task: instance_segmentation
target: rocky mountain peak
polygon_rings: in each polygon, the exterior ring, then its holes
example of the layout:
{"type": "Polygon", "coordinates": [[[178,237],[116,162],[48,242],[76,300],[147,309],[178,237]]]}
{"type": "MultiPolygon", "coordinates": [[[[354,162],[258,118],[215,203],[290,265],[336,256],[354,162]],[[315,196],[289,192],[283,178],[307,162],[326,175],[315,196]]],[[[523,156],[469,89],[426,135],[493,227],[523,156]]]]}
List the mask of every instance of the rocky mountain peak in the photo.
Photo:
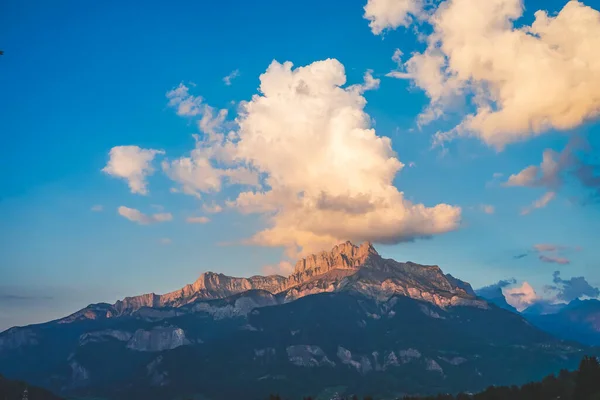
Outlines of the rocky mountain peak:
{"type": "Polygon", "coordinates": [[[331,251],[323,251],[317,254],[310,255],[298,261],[290,278],[293,282],[301,282],[311,278],[311,277],[323,274],[335,269],[355,270],[361,267],[370,256],[379,256],[371,242],[364,242],[359,247],[348,241],[335,246],[331,251]]]}
{"type": "Polygon", "coordinates": [[[130,315],[142,309],[177,308],[202,300],[221,299],[254,290],[263,291],[277,296],[285,302],[313,294],[338,291],[354,291],[383,301],[394,295],[402,295],[430,302],[442,307],[453,305],[469,305],[486,306],[476,296],[469,284],[443,273],[438,266],[426,266],[410,262],[402,263],[381,257],[370,242],[365,242],[358,246],[348,241],[335,246],[330,250],[310,255],[298,261],[291,275],[287,277],[278,275],[243,277],[231,277],[221,273],[205,272],[193,283],[175,291],[161,295],[152,293],[126,298],[98,311],[89,307],[65,319],[66,322],[82,318],[91,319],[130,315]]]}

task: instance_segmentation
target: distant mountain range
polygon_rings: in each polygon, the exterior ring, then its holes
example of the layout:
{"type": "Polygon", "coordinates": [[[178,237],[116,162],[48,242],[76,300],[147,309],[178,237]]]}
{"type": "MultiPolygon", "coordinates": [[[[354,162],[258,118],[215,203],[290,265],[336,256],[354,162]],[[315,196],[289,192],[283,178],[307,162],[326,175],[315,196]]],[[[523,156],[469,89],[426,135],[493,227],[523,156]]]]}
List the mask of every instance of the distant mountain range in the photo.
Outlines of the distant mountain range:
{"type": "Polygon", "coordinates": [[[537,379],[563,368],[575,368],[582,354],[592,352],[586,346],[559,340],[529,323],[521,315],[504,309],[477,296],[469,284],[444,273],[439,267],[399,262],[381,257],[369,242],[358,247],[347,241],[329,251],[309,256],[299,261],[290,277],[276,276],[237,278],[209,272],[180,290],[163,295],[149,294],[127,298],[114,304],[95,304],[62,319],[42,324],[10,329],[0,334],[0,372],[9,377],[23,379],[66,396],[84,396],[102,399],[180,399],[186,397],[200,399],[223,399],[227,398],[264,399],[270,392],[297,398],[307,394],[329,399],[334,393],[378,396],[385,399],[414,394],[480,390],[491,384],[516,384],[537,379]]]}
{"type": "Polygon", "coordinates": [[[534,325],[560,338],[578,342],[592,346],[600,346],[600,301],[594,299],[586,300],[580,300],[576,299],[568,304],[562,304],[546,306],[537,306],[531,307],[523,311],[523,316],[534,325]]]}
{"type": "MultiPolygon", "coordinates": [[[[552,303],[545,301],[538,301],[520,313],[528,321],[539,328],[559,338],[580,343],[591,346],[600,346],[600,301],[593,299],[584,300],[576,299],[569,303],[552,303]]],[[[500,287],[492,286],[477,290],[476,294],[490,303],[514,313],[519,313],[515,308],[508,304],[500,287]]]]}

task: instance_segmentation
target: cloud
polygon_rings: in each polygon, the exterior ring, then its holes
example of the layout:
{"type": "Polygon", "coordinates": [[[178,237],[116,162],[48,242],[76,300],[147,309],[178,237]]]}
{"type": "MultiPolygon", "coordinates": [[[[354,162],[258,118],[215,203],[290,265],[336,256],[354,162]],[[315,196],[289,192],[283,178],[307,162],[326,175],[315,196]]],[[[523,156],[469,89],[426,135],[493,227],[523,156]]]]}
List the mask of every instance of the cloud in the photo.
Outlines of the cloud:
{"type": "Polygon", "coordinates": [[[228,75],[223,78],[223,83],[224,81],[225,85],[229,86],[232,84],[232,80],[236,78],[240,75],[239,69],[236,69],[233,71],[228,75]]]}
{"type": "MultiPolygon", "coordinates": [[[[181,185],[181,192],[200,198],[202,193],[220,192],[224,180],[231,184],[236,184],[256,187],[260,186],[257,172],[244,166],[234,165],[234,155],[235,147],[231,139],[235,137],[235,132],[225,133],[230,123],[226,122],[227,110],[223,109],[217,112],[213,107],[202,103],[198,105],[198,111],[192,114],[199,117],[198,128],[204,135],[193,135],[195,142],[195,149],[186,157],[182,157],[171,161],[167,160],[163,161],[162,168],[169,178],[181,185]]],[[[180,84],[179,88],[173,90],[182,90],[188,98],[193,96],[189,94],[188,89],[185,85],[180,84]]],[[[170,105],[178,109],[180,103],[170,105]]],[[[174,188],[173,193],[179,189],[174,188]]]]}
{"type": "Polygon", "coordinates": [[[161,245],[170,245],[172,242],[173,241],[169,238],[162,238],[158,240],[161,245]]]}
{"type": "Polygon", "coordinates": [[[543,152],[541,165],[534,165],[528,166],[516,174],[510,175],[504,186],[511,187],[519,186],[520,187],[542,187],[550,190],[555,191],[561,188],[564,182],[563,173],[570,167],[576,164],[577,161],[573,153],[574,148],[577,142],[571,142],[561,153],[557,152],[551,149],[547,149],[543,152]]]}
{"type": "Polygon", "coordinates": [[[95,205],[91,207],[90,210],[94,212],[102,212],[104,208],[102,205],[95,205]]]}
{"type": "Polygon", "coordinates": [[[219,205],[213,202],[214,203],[208,204],[204,203],[202,207],[205,212],[213,214],[219,213],[223,210],[222,206],[219,205]]]}
{"type": "Polygon", "coordinates": [[[160,154],[164,154],[164,150],[144,149],[137,146],[116,146],[111,149],[109,153],[109,161],[102,171],[112,176],[123,179],[127,181],[131,192],[143,195],[148,194],[146,178],[154,173],[154,169],[152,166],[152,162],[156,155],[160,154]]]}
{"type": "Polygon", "coordinates": [[[553,252],[561,250],[567,249],[567,246],[557,245],[544,243],[546,244],[536,244],[533,246],[535,251],[542,252],[553,252]]]}
{"type": "MultiPolygon", "coordinates": [[[[587,153],[592,154],[593,150],[586,141],[574,136],[561,152],[550,149],[546,149],[543,153],[540,165],[531,165],[526,167],[518,173],[510,175],[508,179],[502,186],[509,187],[545,188],[548,192],[539,201],[537,209],[545,206],[563,187],[570,178],[586,190],[591,192],[592,198],[600,193],[600,166],[586,162],[584,158],[587,153]]],[[[528,207],[529,212],[534,207],[528,207]]]]}
{"type": "Polygon", "coordinates": [[[420,0],[369,0],[364,8],[364,18],[370,21],[369,26],[373,34],[377,35],[382,34],[385,30],[398,28],[400,26],[408,27],[412,22],[415,17],[420,19],[423,14],[423,2],[420,0]]]}
{"type": "MultiPolygon", "coordinates": [[[[430,104],[419,120],[422,125],[440,117],[455,103],[455,98],[464,98],[475,111],[466,116],[453,130],[436,134],[434,144],[440,144],[457,136],[473,136],[500,150],[507,144],[528,139],[552,130],[569,130],[597,117],[600,113],[600,54],[591,50],[600,47],[600,12],[577,1],[569,1],[557,15],[551,17],[546,11],[537,11],[532,25],[514,24],[523,14],[523,0],[448,0],[441,3],[437,9],[427,20],[433,31],[427,38],[427,49],[413,55],[388,76],[410,80],[430,97],[430,104]]],[[[418,2],[390,1],[369,1],[365,15],[371,22],[371,30],[377,34],[386,29],[408,24],[413,7],[418,14],[418,2]],[[382,11],[394,4],[396,12],[382,11]]]]}
{"type": "Polygon", "coordinates": [[[273,275],[290,276],[294,269],[294,266],[290,263],[286,261],[282,261],[275,265],[269,265],[262,267],[262,271],[264,275],[273,275]]]}
{"type": "Polygon", "coordinates": [[[570,260],[564,257],[561,257],[549,255],[545,255],[541,254],[543,255],[539,255],[539,259],[543,262],[548,263],[554,263],[563,265],[570,264],[570,260]]]}
{"type": "Polygon", "coordinates": [[[542,243],[533,245],[533,251],[539,253],[538,257],[540,261],[547,263],[552,263],[564,265],[570,264],[570,260],[561,253],[572,251],[579,251],[582,249],[578,246],[570,246],[554,244],[542,243]]]}
{"type": "Polygon", "coordinates": [[[494,214],[495,212],[495,207],[491,205],[482,204],[480,207],[481,211],[487,214],[494,214]]]}
{"type": "Polygon", "coordinates": [[[543,208],[547,206],[556,196],[556,192],[546,192],[543,196],[536,200],[529,206],[522,209],[521,214],[521,215],[525,215],[530,214],[533,210],[543,208]]]}
{"type": "Polygon", "coordinates": [[[445,204],[428,207],[410,202],[393,184],[394,177],[404,166],[393,151],[390,138],[377,136],[369,116],[364,110],[366,103],[363,92],[377,88],[379,81],[367,70],[363,83],[347,86],[344,66],[336,60],[329,59],[294,69],[291,62],[281,64],[274,61],[260,78],[259,92],[249,101],[241,103],[235,120],[236,128],[225,135],[222,131],[201,140],[196,138],[196,147],[189,156],[162,165],[169,176],[182,184],[182,190],[187,193],[216,192],[224,185],[240,184],[248,187],[226,204],[245,214],[255,213],[264,216],[267,227],[243,242],[248,244],[285,247],[289,256],[297,256],[299,251],[310,252],[321,250],[344,240],[396,243],[447,232],[459,228],[462,209],[445,204]]]}
{"type": "Polygon", "coordinates": [[[320,250],[345,239],[386,243],[395,243],[458,229],[461,212],[460,208],[444,204],[431,207],[409,202],[393,184],[394,177],[404,166],[396,157],[389,138],[377,136],[369,116],[363,111],[366,101],[362,95],[363,89],[374,86],[368,83],[343,88],[346,78],[343,65],[333,58],[294,69],[289,61],[283,64],[273,62],[261,77],[260,93],[242,105],[237,121],[239,125],[236,157],[251,165],[264,175],[267,191],[242,192],[235,201],[235,206],[244,213],[259,213],[267,216],[271,226],[253,236],[249,243],[271,246],[284,246],[293,252],[298,246],[306,251],[320,250]]]}
{"type": "Polygon", "coordinates": [[[584,296],[595,298],[600,295],[600,290],[597,288],[590,285],[584,277],[573,277],[568,280],[561,279],[559,270],[553,273],[553,283],[557,286],[551,286],[550,289],[557,291],[556,298],[562,301],[569,302],[584,296]]]}
{"type": "Polygon", "coordinates": [[[180,82],[180,85],[167,93],[166,96],[168,99],[168,106],[174,109],[179,116],[188,117],[199,117],[198,124],[199,129],[206,134],[209,141],[218,141],[222,133],[227,127],[226,120],[228,113],[227,109],[217,110],[211,106],[205,103],[203,97],[191,95],[187,86],[180,82]]]}
{"type": "Polygon", "coordinates": [[[10,302],[14,301],[18,302],[25,301],[48,300],[52,300],[55,298],[51,296],[39,295],[26,295],[16,294],[0,293],[0,302],[10,302]]]}
{"type": "Polygon", "coordinates": [[[539,300],[539,298],[532,286],[527,282],[523,282],[521,286],[512,288],[504,288],[503,293],[508,303],[519,311],[521,311],[525,309],[539,300]]]}
{"type": "Polygon", "coordinates": [[[256,187],[260,186],[258,174],[250,169],[243,167],[239,167],[227,169],[222,169],[215,165],[206,151],[206,147],[200,147],[193,151],[190,157],[184,157],[171,161],[163,161],[162,168],[169,178],[181,185],[183,193],[191,195],[200,198],[202,193],[220,192],[223,180],[226,179],[229,183],[256,187]]]}
{"type": "Polygon", "coordinates": [[[143,213],[136,209],[130,208],[121,205],[118,209],[118,213],[122,216],[129,220],[137,223],[143,225],[147,225],[155,223],[166,222],[172,220],[172,214],[168,213],[158,213],[150,215],[143,213]]]}
{"type": "Polygon", "coordinates": [[[199,216],[197,217],[190,217],[186,218],[186,222],[192,224],[205,224],[211,221],[210,220],[208,217],[203,216],[199,216]]]}
{"type": "Polygon", "coordinates": [[[192,117],[201,114],[203,111],[203,99],[198,96],[193,96],[189,94],[189,88],[181,82],[179,86],[166,93],[166,97],[169,99],[168,105],[176,110],[178,116],[192,117]]]}
{"type": "Polygon", "coordinates": [[[476,291],[479,296],[486,298],[491,298],[495,297],[499,294],[501,294],[501,289],[516,284],[516,280],[513,278],[505,280],[501,280],[496,283],[486,286],[481,288],[476,291]]]}

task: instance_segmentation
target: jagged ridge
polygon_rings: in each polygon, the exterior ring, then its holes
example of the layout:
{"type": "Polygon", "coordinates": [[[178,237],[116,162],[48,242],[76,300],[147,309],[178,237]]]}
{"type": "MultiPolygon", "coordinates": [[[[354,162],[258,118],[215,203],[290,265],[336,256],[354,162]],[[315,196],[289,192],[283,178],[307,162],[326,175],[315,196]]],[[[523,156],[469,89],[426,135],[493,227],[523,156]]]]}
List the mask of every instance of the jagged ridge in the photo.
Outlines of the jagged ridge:
{"type": "Polygon", "coordinates": [[[335,246],[331,251],[325,251],[305,257],[297,262],[292,273],[287,277],[277,275],[263,276],[253,276],[249,278],[233,277],[218,273],[210,272],[203,273],[193,284],[189,284],[179,290],[162,295],[152,293],[122,299],[111,306],[105,305],[93,305],[66,318],[65,320],[108,318],[130,314],[144,308],[180,307],[201,300],[221,299],[253,290],[265,291],[278,296],[285,302],[294,300],[304,296],[323,292],[354,291],[383,301],[394,295],[402,295],[430,302],[442,307],[457,305],[487,306],[485,302],[477,299],[470,285],[449,275],[444,275],[439,266],[426,266],[410,262],[402,263],[381,257],[369,241],[357,246],[348,241],[335,246]]]}

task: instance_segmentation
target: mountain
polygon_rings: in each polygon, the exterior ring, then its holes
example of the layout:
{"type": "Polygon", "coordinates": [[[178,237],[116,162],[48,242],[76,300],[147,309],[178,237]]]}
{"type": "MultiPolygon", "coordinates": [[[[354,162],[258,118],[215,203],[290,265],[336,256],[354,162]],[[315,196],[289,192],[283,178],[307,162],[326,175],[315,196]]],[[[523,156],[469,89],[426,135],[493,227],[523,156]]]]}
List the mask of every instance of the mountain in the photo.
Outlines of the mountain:
{"type": "Polygon", "coordinates": [[[62,319],[42,324],[10,329],[0,334],[0,373],[34,383],[65,395],[111,399],[139,398],[163,400],[190,397],[216,400],[228,398],[262,399],[275,392],[292,398],[319,394],[328,398],[328,393],[369,394],[381,397],[481,389],[492,384],[514,384],[540,378],[561,368],[575,368],[586,347],[558,340],[531,325],[521,317],[478,298],[469,284],[444,273],[439,267],[399,262],[381,257],[369,242],[356,246],[348,241],[326,251],[299,260],[290,276],[238,278],[207,272],[191,285],[164,295],[149,294],[127,298],[114,304],[95,304],[62,319]]]}
{"type": "Polygon", "coordinates": [[[493,285],[491,286],[484,287],[475,291],[476,295],[484,299],[490,303],[495,305],[501,308],[509,311],[514,313],[518,313],[518,310],[509,304],[508,304],[500,286],[493,285]]]}
{"type": "Polygon", "coordinates": [[[533,304],[521,312],[525,316],[538,316],[550,314],[555,314],[561,311],[561,310],[568,305],[564,303],[553,303],[546,301],[538,301],[533,304]]]}
{"type": "Polygon", "coordinates": [[[577,299],[568,304],[556,305],[550,308],[546,307],[527,308],[523,313],[526,319],[536,326],[558,337],[592,346],[600,346],[600,301],[594,299],[586,300],[581,300],[577,299]]]}

